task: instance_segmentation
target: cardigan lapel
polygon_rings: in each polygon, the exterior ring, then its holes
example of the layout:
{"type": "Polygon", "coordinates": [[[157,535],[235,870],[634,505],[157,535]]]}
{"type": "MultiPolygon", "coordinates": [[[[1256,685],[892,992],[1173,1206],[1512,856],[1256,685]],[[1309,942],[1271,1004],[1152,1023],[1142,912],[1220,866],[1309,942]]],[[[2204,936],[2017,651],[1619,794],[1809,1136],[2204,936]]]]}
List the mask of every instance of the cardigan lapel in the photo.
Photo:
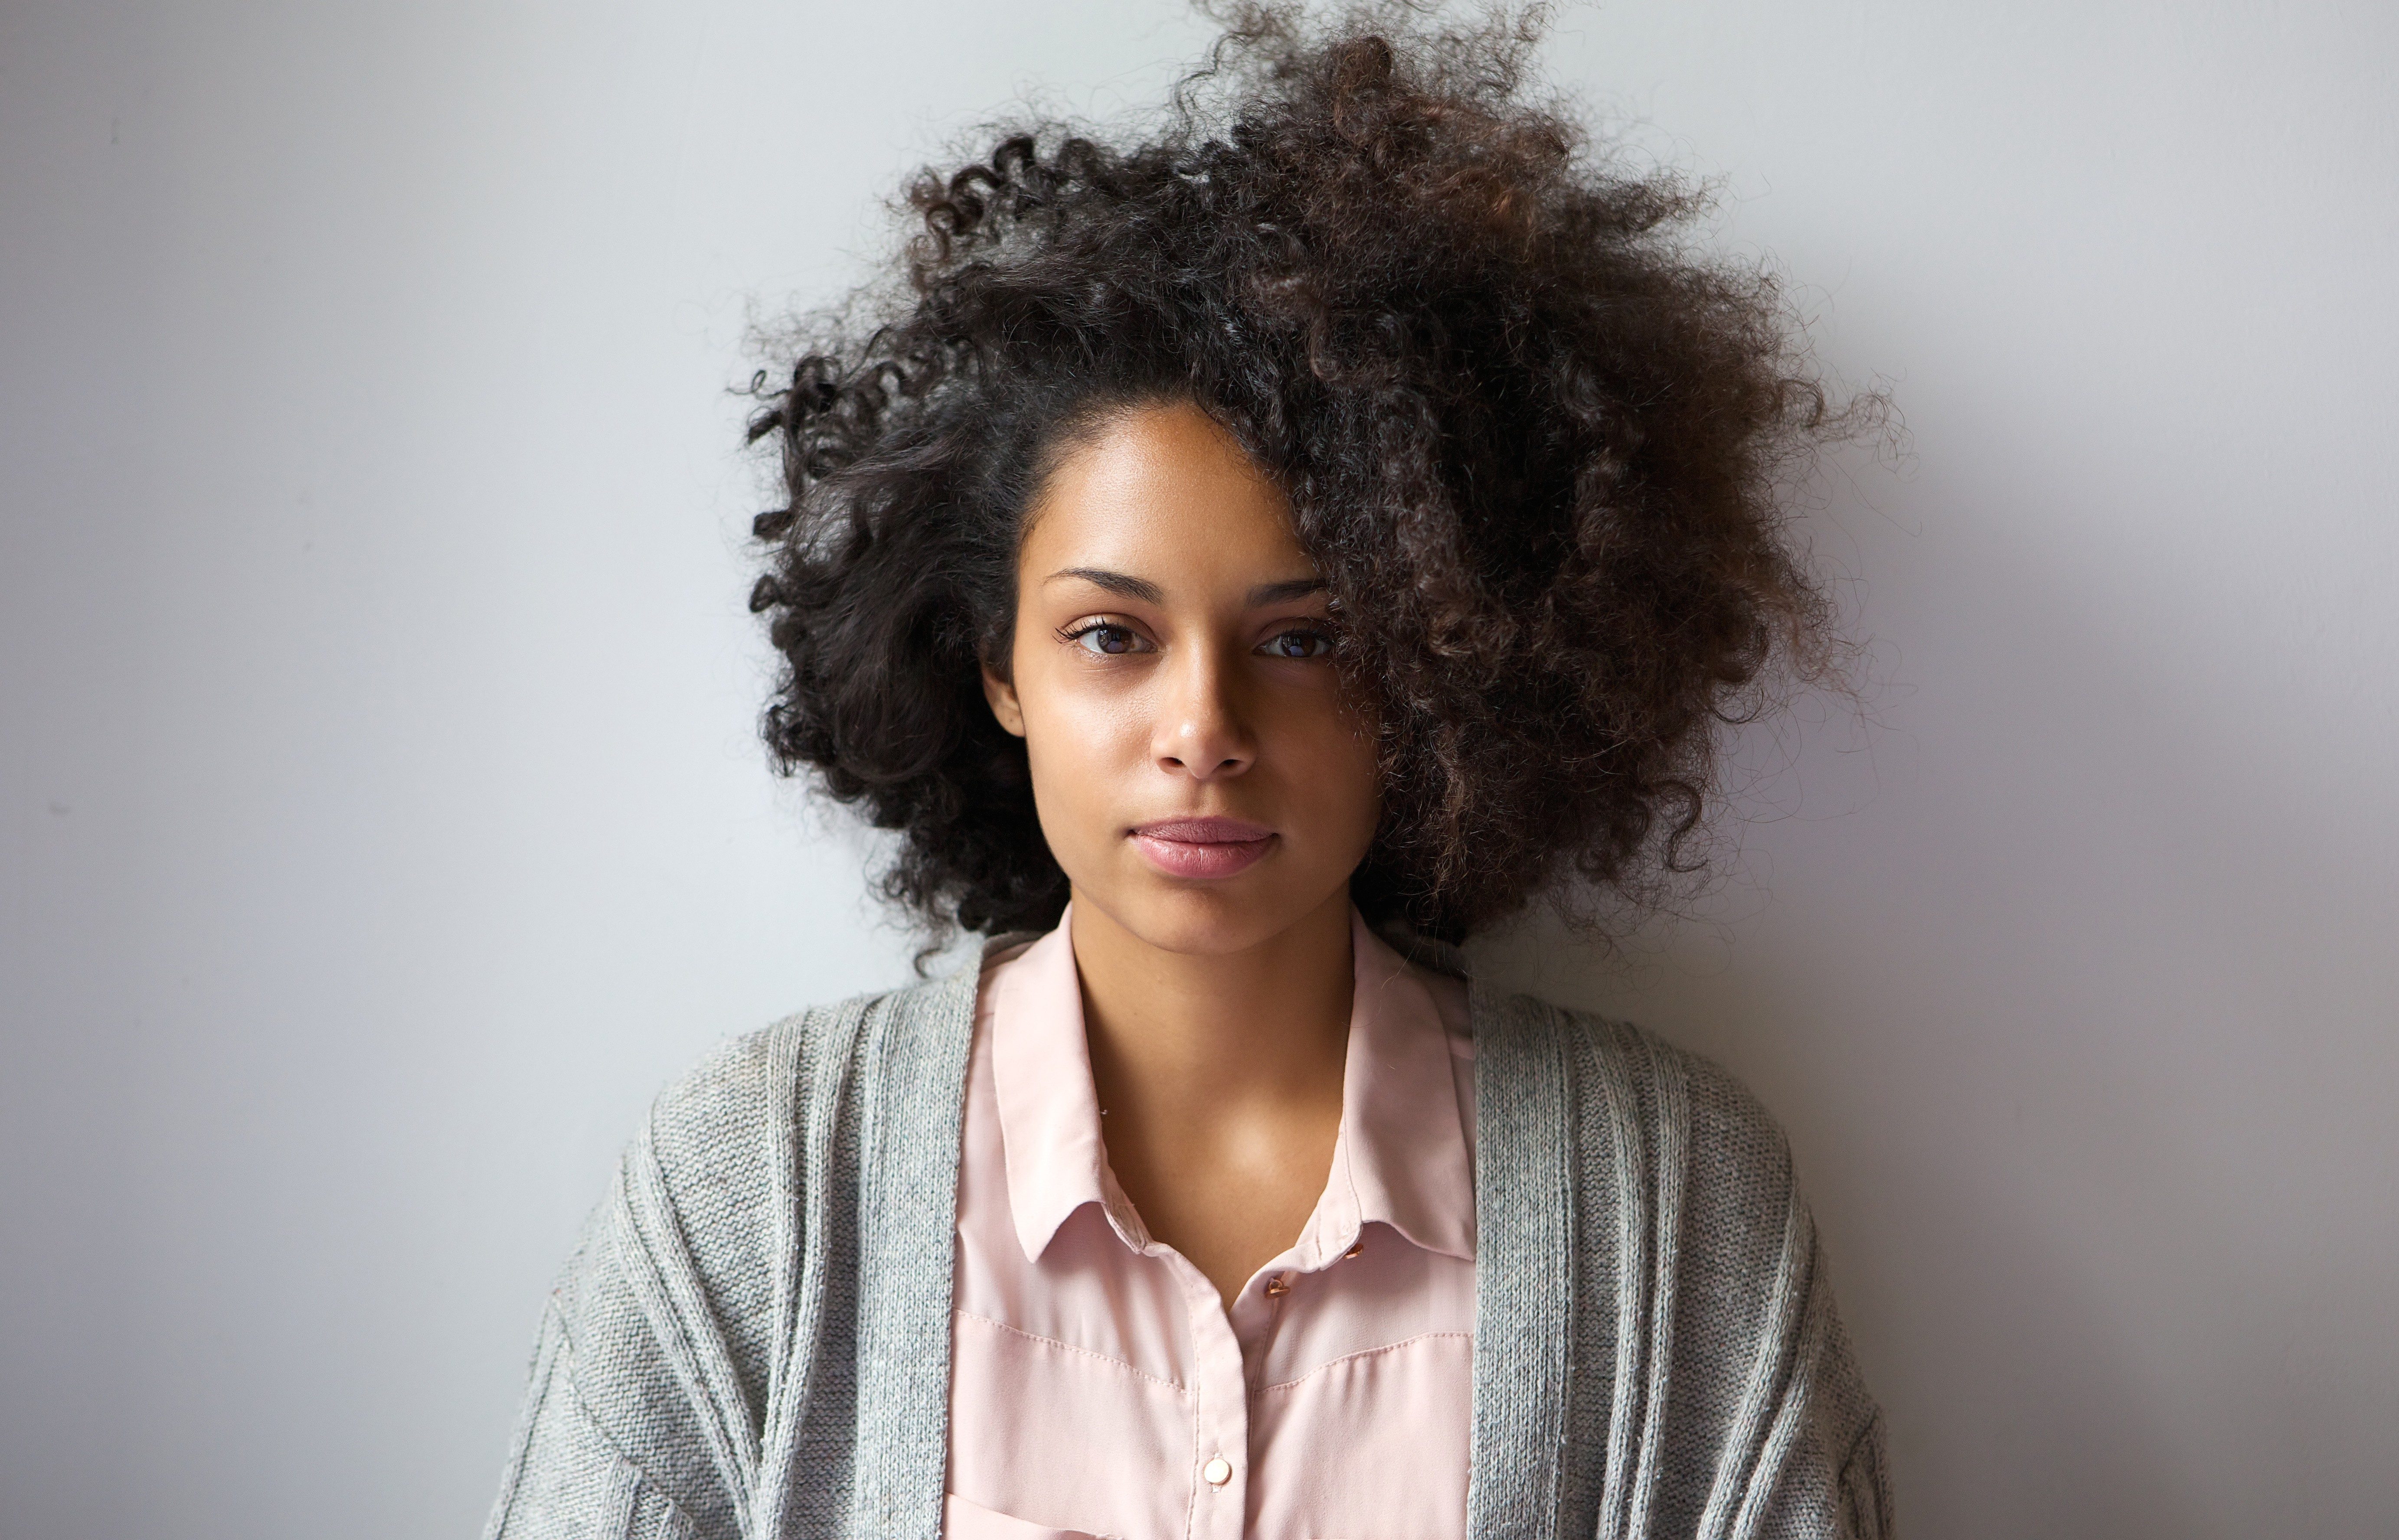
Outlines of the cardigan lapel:
{"type": "Polygon", "coordinates": [[[1482,981],[1470,979],[1470,1011],[1476,1049],[1475,1206],[1479,1229],[1468,1540],[1550,1540],[1556,1530],[1576,1276],[1565,1068],[1549,1007],[1523,996],[1497,997],[1482,981]]]}
{"type": "Polygon", "coordinates": [[[856,1444],[847,1533],[913,1540],[936,1540],[941,1529],[946,1454],[956,1195],[964,1087],[980,969],[969,966],[952,978],[896,993],[871,1008],[859,1038],[856,1063],[860,1182],[856,1444]]]}

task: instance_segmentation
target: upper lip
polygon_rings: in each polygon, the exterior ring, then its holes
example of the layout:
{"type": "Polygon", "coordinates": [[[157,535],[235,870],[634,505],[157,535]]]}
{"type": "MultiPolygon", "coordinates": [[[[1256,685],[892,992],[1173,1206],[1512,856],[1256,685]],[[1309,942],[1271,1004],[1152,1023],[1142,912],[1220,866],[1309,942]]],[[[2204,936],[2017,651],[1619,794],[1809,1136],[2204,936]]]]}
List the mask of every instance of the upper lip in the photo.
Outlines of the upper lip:
{"type": "Polygon", "coordinates": [[[1267,838],[1274,832],[1271,829],[1240,818],[1213,816],[1159,819],[1134,826],[1132,833],[1169,842],[1200,844],[1254,843],[1267,838]]]}

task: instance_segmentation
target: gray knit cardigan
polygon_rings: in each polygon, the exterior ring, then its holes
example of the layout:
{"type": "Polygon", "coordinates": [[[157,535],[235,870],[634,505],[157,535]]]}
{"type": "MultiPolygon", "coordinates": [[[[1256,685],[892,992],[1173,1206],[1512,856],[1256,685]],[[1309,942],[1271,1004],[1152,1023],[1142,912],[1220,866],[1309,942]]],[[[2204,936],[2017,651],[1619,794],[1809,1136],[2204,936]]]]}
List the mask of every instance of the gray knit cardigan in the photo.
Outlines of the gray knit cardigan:
{"type": "MultiPolygon", "coordinates": [[[[729,1043],[659,1098],[549,1302],[489,1540],[779,1540],[846,1535],[935,1540],[943,1505],[956,1169],[977,974],[813,1010],[729,1043]]],[[[1470,1540],[1882,1539],[1892,1532],[1880,1417],[1856,1373],[1782,1136],[1755,1102],[1724,1073],[1632,1027],[1469,984],[1475,1057],[1476,1326],[1467,1531],[1470,1540]]]]}

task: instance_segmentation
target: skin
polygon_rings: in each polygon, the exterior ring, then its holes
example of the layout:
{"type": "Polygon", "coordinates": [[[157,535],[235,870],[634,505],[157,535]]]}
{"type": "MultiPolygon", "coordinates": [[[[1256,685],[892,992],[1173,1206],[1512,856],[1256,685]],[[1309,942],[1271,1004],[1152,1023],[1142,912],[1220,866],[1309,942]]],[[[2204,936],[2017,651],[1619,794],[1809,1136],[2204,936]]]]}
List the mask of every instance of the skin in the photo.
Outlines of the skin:
{"type": "Polygon", "coordinates": [[[1026,740],[1041,829],[1072,885],[1072,932],[1108,1162],[1151,1234],[1192,1261],[1228,1304],[1258,1268],[1295,1240],[1325,1183],[1338,1125],[1352,979],[1349,883],[1376,831],[1377,776],[1370,725],[1340,687],[1321,579],[1295,537],[1288,498],[1224,429],[1193,405],[1135,407],[1104,424],[1063,456],[1029,508],[1018,570],[1019,608],[1008,675],[986,669],[984,691],[1001,725],[1026,740]],[[1240,840],[1181,823],[1206,817],[1240,820],[1240,840]]]}

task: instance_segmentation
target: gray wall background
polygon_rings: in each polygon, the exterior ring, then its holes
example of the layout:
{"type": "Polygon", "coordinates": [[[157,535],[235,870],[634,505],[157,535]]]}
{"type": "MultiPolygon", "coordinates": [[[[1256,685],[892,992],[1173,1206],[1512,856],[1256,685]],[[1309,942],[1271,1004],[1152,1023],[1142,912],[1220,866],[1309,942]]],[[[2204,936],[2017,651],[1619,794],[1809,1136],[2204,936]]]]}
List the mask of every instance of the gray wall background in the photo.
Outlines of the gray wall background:
{"type": "MultiPolygon", "coordinates": [[[[862,841],[770,782],[751,735],[765,655],[741,605],[758,468],[736,453],[749,323],[850,283],[883,245],[875,200],[901,170],[1027,89],[1100,115],[1150,99],[1205,34],[1171,0],[337,6],[12,0],[0,9],[0,1536],[30,1540],[470,1534],[492,1493],[544,1287],[651,1091],[722,1034],[901,975],[909,944],[861,895],[862,841]]],[[[1808,525],[1872,650],[1871,719],[1820,701],[1742,744],[1738,858],[1717,889],[1607,960],[1537,925],[1483,947],[1489,966],[1568,999],[1622,1009],[1733,1066],[1790,1127],[1866,1371],[1888,1406],[1906,1531],[1915,1536],[2387,1536],[2399,1508],[2399,1124],[2392,1114],[2399,544],[2392,516],[2399,169],[2387,75],[2399,28],[2386,8],[2329,4],[1632,0],[1565,12],[1546,59],[1649,154],[1724,179],[1721,246],[1771,255],[1800,287],[1830,367],[1895,389],[1914,458],[1837,465],[1808,525]]]]}

